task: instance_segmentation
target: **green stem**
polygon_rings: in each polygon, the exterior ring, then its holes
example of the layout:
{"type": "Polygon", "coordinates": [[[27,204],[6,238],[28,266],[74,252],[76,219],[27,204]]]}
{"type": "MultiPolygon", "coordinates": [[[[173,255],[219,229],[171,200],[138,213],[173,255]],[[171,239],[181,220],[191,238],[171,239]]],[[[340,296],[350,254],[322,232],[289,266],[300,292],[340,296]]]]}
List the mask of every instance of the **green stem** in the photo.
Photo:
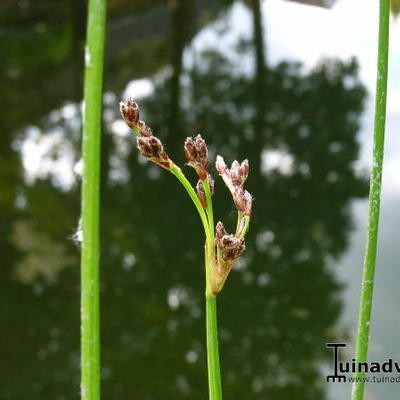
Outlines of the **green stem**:
{"type": "Polygon", "coordinates": [[[206,284],[206,324],[207,346],[207,360],[208,372],[209,394],[209,400],[222,400],[222,393],[220,369],[219,358],[218,343],[217,314],[216,297],[213,293],[211,282],[211,278],[215,268],[214,218],[213,214],[212,197],[210,186],[207,178],[202,181],[206,197],[207,209],[206,208],[209,226],[209,237],[207,240],[205,248],[206,284]]]}
{"type": "Polygon", "coordinates": [[[222,400],[222,393],[220,369],[218,346],[217,327],[217,319],[216,296],[210,295],[206,295],[206,309],[207,343],[207,360],[208,368],[209,390],[209,400],[222,400]]]}
{"type": "Polygon", "coordinates": [[[243,218],[244,217],[242,212],[238,211],[237,217],[237,221],[236,232],[238,231],[240,224],[243,218]]]}
{"type": "MultiPolygon", "coordinates": [[[[377,76],[375,110],[374,140],[373,147],[373,162],[370,185],[367,242],[366,244],[360,300],[359,318],[356,345],[356,362],[363,362],[367,361],[371,315],[373,297],[374,277],[378,234],[382,172],[384,149],[385,121],[386,111],[387,84],[388,62],[389,28],[389,16],[390,4],[389,0],[380,0],[379,35],[377,76]]],[[[353,376],[357,378],[354,382],[352,388],[352,400],[362,400],[364,392],[364,384],[363,379],[366,373],[357,373],[353,376]]]]}
{"type": "Polygon", "coordinates": [[[85,59],[84,107],[83,120],[83,138],[82,142],[83,160],[82,195],[82,247],[81,270],[81,400],[100,400],[100,363],[99,328],[99,196],[100,174],[100,145],[101,125],[103,60],[105,29],[106,0],[90,0],[88,11],[87,40],[85,59]]]}
{"type": "Polygon", "coordinates": [[[207,207],[207,211],[210,233],[210,239],[208,239],[205,249],[206,269],[206,322],[207,344],[207,359],[208,371],[209,393],[209,400],[222,400],[222,390],[220,369],[218,343],[217,314],[216,296],[212,293],[211,280],[212,269],[215,269],[214,238],[214,222],[212,202],[212,196],[208,180],[207,178],[202,181],[206,196],[207,207]]]}
{"type": "Polygon", "coordinates": [[[211,240],[210,233],[209,225],[206,214],[197,195],[192,186],[178,166],[174,165],[170,170],[172,174],[174,174],[182,184],[188,193],[192,200],[199,214],[202,221],[206,237],[208,241],[211,240]]]}
{"type": "Polygon", "coordinates": [[[222,392],[220,370],[218,346],[217,321],[216,298],[212,293],[211,282],[211,268],[215,268],[214,261],[214,223],[211,190],[207,179],[202,181],[206,196],[207,208],[205,212],[198,197],[190,183],[176,164],[170,171],[176,176],[183,185],[191,198],[196,207],[201,218],[206,236],[205,257],[206,291],[206,323],[207,345],[207,359],[209,387],[209,400],[222,400],[222,392]]]}
{"type": "Polygon", "coordinates": [[[250,222],[250,216],[243,216],[244,220],[245,220],[243,229],[240,235],[240,237],[244,238],[248,231],[250,222]]]}
{"type": "Polygon", "coordinates": [[[211,191],[207,177],[206,179],[202,181],[206,196],[207,209],[207,213],[209,225],[210,235],[213,243],[214,240],[214,219],[213,215],[212,196],[211,191]]]}

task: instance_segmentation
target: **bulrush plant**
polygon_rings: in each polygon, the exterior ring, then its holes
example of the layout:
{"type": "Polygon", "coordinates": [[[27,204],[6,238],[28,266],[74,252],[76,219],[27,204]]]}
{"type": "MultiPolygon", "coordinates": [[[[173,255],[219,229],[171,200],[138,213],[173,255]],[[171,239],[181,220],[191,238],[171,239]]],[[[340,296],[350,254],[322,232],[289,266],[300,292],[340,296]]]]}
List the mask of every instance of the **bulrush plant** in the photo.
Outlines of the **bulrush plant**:
{"type": "Polygon", "coordinates": [[[205,234],[205,240],[206,313],[207,357],[209,388],[209,400],[222,400],[222,392],[218,349],[217,328],[216,296],[223,288],[229,273],[245,250],[245,236],[249,228],[250,219],[252,212],[252,195],[243,188],[249,173],[249,163],[247,159],[241,163],[234,161],[229,169],[222,157],[217,155],[216,168],[231,193],[238,214],[235,234],[229,234],[226,230],[224,224],[219,221],[214,228],[214,220],[212,200],[214,189],[214,181],[209,172],[209,159],[207,145],[201,135],[186,138],[184,145],[184,151],[188,165],[194,169],[198,177],[198,181],[195,190],[182,171],[170,158],[165,151],[161,142],[153,133],[146,123],[139,119],[139,106],[130,98],[126,103],[120,103],[121,114],[126,124],[137,133],[137,146],[141,154],[146,158],[175,175],[182,184],[195,205],[203,225],[205,234]]]}

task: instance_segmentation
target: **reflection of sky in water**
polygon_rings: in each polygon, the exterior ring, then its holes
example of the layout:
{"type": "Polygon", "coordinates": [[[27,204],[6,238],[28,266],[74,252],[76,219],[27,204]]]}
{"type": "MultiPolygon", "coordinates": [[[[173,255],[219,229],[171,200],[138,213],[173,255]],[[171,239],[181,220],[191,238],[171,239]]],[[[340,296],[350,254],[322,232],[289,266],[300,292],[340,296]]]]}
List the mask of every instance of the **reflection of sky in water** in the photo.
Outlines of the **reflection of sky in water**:
{"type": "MultiPolygon", "coordinates": [[[[268,62],[274,64],[282,60],[297,60],[302,62],[306,68],[312,68],[324,57],[338,57],[345,60],[355,55],[360,65],[360,76],[370,93],[364,116],[363,128],[360,133],[361,147],[360,165],[369,165],[371,161],[371,135],[373,124],[373,93],[375,89],[376,58],[377,38],[376,40],[378,4],[372,0],[338,0],[333,8],[328,10],[279,0],[269,0],[263,7],[266,36],[268,62]],[[353,21],[356,14],[357,22],[356,28],[353,21]]],[[[387,107],[387,132],[383,191],[391,194],[400,193],[400,156],[400,136],[391,134],[400,124],[400,110],[397,104],[400,97],[400,77],[395,73],[400,67],[400,52],[395,39],[400,36],[400,24],[394,20],[391,27],[391,41],[389,70],[389,87],[387,107]]],[[[226,17],[204,28],[198,33],[185,53],[185,65],[191,65],[195,51],[211,48],[235,58],[235,46],[240,38],[250,39],[252,34],[251,16],[244,6],[236,4],[226,17]]],[[[133,96],[138,99],[152,93],[152,85],[149,79],[139,79],[128,84],[123,97],[133,96]]],[[[29,146],[30,159],[26,160],[28,169],[37,170],[41,150],[34,151],[29,146]]],[[[63,182],[69,186],[72,178],[68,171],[68,159],[62,159],[63,166],[59,168],[64,172],[63,182]]],[[[119,121],[114,121],[113,131],[120,134],[128,132],[126,126],[119,121]]],[[[241,71],[246,70],[251,73],[252,64],[245,60],[234,63],[241,71]]],[[[74,112],[68,104],[60,112],[64,118],[70,118],[74,112]]],[[[47,148],[49,138],[42,145],[47,148]]],[[[53,118],[59,115],[55,112],[53,118]]]]}
{"type": "MultiPolygon", "coordinates": [[[[377,20],[377,2],[372,0],[339,0],[331,10],[320,9],[277,0],[264,1],[267,54],[268,61],[273,64],[283,60],[298,60],[304,63],[306,70],[312,68],[321,58],[334,56],[344,59],[355,56],[359,59],[361,79],[372,94],[374,90],[377,20]]],[[[395,133],[400,125],[400,109],[397,105],[400,97],[400,77],[393,72],[399,70],[400,52],[396,41],[392,39],[389,86],[386,156],[384,171],[381,234],[378,261],[370,359],[400,358],[400,353],[396,341],[399,324],[396,311],[397,297],[397,283],[400,279],[395,260],[400,258],[395,254],[400,198],[400,140],[395,133]]],[[[23,150],[27,181],[51,175],[55,184],[68,189],[78,182],[79,161],[73,158],[69,143],[65,141],[57,130],[48,130],[48,136],[40,136],[35,127],[27,128],[27,141],[17,144],[23,150]],[[57,162],[42,156],[51,148],[58,155],[57,162]]],[[[354,202],[355,230],[351,235],[349,250],[340,260],[336,276],[347,285],[343,294],[346,304],[341,320],[353,333],[357,314],[359,285],[365,236],[366,200],[354,202]]],[[[234,59],[234,46],[239,38],[251,38],[252,32],[251,17],[242,5],[236,5],[224,19],[216,21],[198,33],[191,47],[185,51],[185,63],[190,66],[198,50],[212,47],[234,59]]],[[[105,120],[114,134],[113,138],[118,156],[110,159],[110,177],[115,181],[122,182],[127,179],[128,173],[120,161],[126,154],[124,138],[128,133],[124,125],[106,116],[105,120]]],[[[370,165],[371,137],[373,121],[373,97],[370,95],[363,119],[363,125],[359,137],[362,144],[359,167],[370,165]]],[[[263,173],[277,168],[283,175],[290,175],[293,159],[283,150],[268,150],[263,153],[263,173]]],[[[198,304],[191,304],[191,293],[185,288],[178,285],[168,288],[166,298],[167,305],[174,310],[190,303],[194,318],[200,318],[198,304]]],[[[124,95],[139,98],[152,92],[153,88],[150,80],[142,79],[128,84],[124,95]]],[[[60,119],[70,120],[70,130],[74,129],[76,110],[73,105],[67,105],[51,114],[50,119],[56,126],[60,119]]],[[[386,399],[397,393],[395,385],[376,385],[368,387],[369,399],[386,399]]],[[[271,230],[259,234],[256,239],[258,250],[266,248],[274,241],[274,234],[271,230]]],[[[128,272],[137,267],[137,256],[128,250],[122,260],[122,268],[128,272]]],[[[332,400],[338,400],[348,396],[348,388],[330,385],[329,392],[332,400]]],[[[196,363],[200,353],[197,343],[192,343],[193,349],[186,350],[185,357],[189,364],[196,363]]],[[[245,59],[235,62],[235,68],[250,74],[252,64],[245,59]]],[[[269,283],[270,277],[266,272],[257,276],[257,283],[261,288],[269,283]]],[[[188,385],[183,376],[177,375],[177,384],[184,393],[188,385]]],[[[392,26],[391,38],[400,37],[399,24],[395,22],[392,26]]],[[[112,105],[119,100],[111,94],[105,94],[105,104],[112,105]]],[[[150,178],[157,179],[160,172],[152,167],[146,171],[150,178]]],[[[299,319],[306,318],[307,309],[292,310],[299,319]]],[[[253,383],[254,392],[261,390],[260,377],[255,377],[253,383]]],[[[24,274],[24,269],[20,266],[18,270],[22,280],[34,279],[31,275],[24,274]]],[[[243,280],[253,280],[251,274],[243,266],[243,280]]],[[[52,256],[62,260],[64,249],[60,247],[52,256]]],[[[176,329],[174,320],[168,321],[170,331],[176,329]]],[[[45,252],[48,238],[42,238],[41,245],[45,252]]],[[[27,269],[33,275],[47,272],[27,269]]],[[[29,231],[30,225],[18,227],[29,231]]],[[[221,329],[221,336],[231,334],[221,329]]],[[[40,245],[37,254],[33,256],[40,257],[40,245]]],[[[54,244],[50,243],[48,247],[54,249],[54,244]]],[[[288,377],[280,376],[283,381],[288,377]]]]}

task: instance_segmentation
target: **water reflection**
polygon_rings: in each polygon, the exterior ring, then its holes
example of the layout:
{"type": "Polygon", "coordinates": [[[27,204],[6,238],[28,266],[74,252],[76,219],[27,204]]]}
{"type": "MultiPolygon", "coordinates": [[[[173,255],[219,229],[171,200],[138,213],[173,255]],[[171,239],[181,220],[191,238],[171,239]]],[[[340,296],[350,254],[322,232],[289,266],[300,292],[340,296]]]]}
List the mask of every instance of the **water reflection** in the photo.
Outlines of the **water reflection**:
{"type": "MultiPolygon", "coordinates": [[[[320,366],[326,354],[325,343],[340,336],[334,325],[341,311],[340,287],[328,262],[339,257],[347,246],[351,223],[349,205],[353,198],[366,196],[366,180],[354,169],[359,147],[356,136],[365,93],[357,78],[357,63],[326,60],[309,73],[295,63],[282,63],[274,67],[258,66],[255,77],[235,68],[235,61],[211,49],[196,55],[190,67],[183,66],[182,52],[195,32],[185,27],[180,7],[194,7],[194,2],[177,3],[177,7],[163,17],[176,46],[169,54],[171,74],[165,72],[162,62],[146,61],[154,52],[137,46],[128,59],[137,62],[149,78],[156,71],[164,71],[155,81],[154,92],[142,101],[145,118],[164,141],[171,157],[183,166],[183,138],[201,131],[215,155],[219,151],[227,160],[248,157],[253,170],[247,186],[255,196],[255,212],[247,242],[246,256],[230,278],[220,298],[220,338],[225,397],[255,399],[324,399],[320,366]]],[[[108,67],[102,167],[102,327],[103,397],[113,399],[134,396],[138,399],[167,398],[204,399],[206,391],[203,296],[202,233],[194,208],[173,177],[138,158],[131,137],[112,133],[123,86],[127,81],[127,62],[117,64],[114,60],[108,67]]],[[[44,138],[53,136],[62,128],[60,142],[71,146],[58,153],[60,140],[49,149],[48,159],[58,161],[69,153],[73,164],[79,160],[77,127],[59,106],[77,99],[54,73],[54,50],[50,46],[47,53],[39,51],[34,67],[26,61],[20,61],[25,68],[23,78],[2,80],[10,99],[1,110],[6,133],[1,136],[0,176],[5,184],[0,202],[3,272],[0,277],[2,290],[1,317],[2,322],[0,377],[8,384],[0,386],[0,397],[6,399],[29,397],[33,399],[73,399],[79,390],[79,279],[77,246],[71,238],[79,222],[79,181],[68,186],[57,180],[52,167],[30,183],[24,178],[20,156],[30,132],[23,126],[35,124],[44,138]],[[38,68],[50,89],[58,85],[60,90],[42,91],[39,103],[26,97],[38,90],[38,82],[33,79],[38,68]]],[[[221,219],[233,225],[235,216],[224,186],[217,181],[216,210],[221,219]]],[[[256,42],[238,46],[238,57],[251,62],[256,42]]],[[[109,24],[126,23],[130,17],[116,13],[109,24]]],[[[50,35],[58,45],[71,35],[50,35]]],[[[67,71],[80,72],[75,58],[67,71]]],[[[67,69],[60,49],[60,65],[67,69]]],[[[109,51],[113,51],[112,34],[109,51]]]]}

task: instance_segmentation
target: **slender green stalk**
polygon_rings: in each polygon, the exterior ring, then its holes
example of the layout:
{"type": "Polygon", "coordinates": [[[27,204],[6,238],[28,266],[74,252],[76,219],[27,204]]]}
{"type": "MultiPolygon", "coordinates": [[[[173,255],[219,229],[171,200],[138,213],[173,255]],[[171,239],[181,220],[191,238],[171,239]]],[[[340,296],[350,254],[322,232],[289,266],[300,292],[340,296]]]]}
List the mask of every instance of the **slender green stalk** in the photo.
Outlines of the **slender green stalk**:
{"type": "Polygon", "coordinates": [[[213,247],[214,247],[214,222],[211,191],[207,178],[203,182],[206,197],[207,207],[206,211],[209,223],[210,237],[205,248],[206,270],[206,324],[207,346],[208,384],[209,382],[209,400],[222,400],[222,391],[220,367],[219,357],[218,342],[217,313],[217,301],[216,297],[212,292],[210,281],[211,268],[215,268],[215,263],[213,247]]]}
{"type": "Polygon", "coordinates": [[[180,168],[175,165],[175,166],[170,169],[171,173],[175,175],[182,184],[188,193],[192,200],[200,216],[207,239],[211,239],[210,236],[210,230],[208,220],[205,212],[197,195],[192,186],[185,176],[182,172],[180,168]]]}
{"type": "Polygon", "coordinates": [[[211,276],[212,272],[211,270],[214,266],[215,263],[214,256],[215,258],[214,251],[215,240],[214,235],[214,222],[212,202],[212,197],[210,188],[207,178],[201,182],[203,182],[204,189],[206,197],[207,208],[206,210],[207,218],[209,222],[209,231],[206,242],[205,251],[205,257],[206,291],[206,297],[213,296],[213,291],[211,285],[211,276]]]}
{"type": "Polygon", "coordinates": [[[214,234],[214,220],[213,213],[212,198],[210,186],[207,177],[206,179],[202,181],[204,187],[205,195],[206,193],[207,211],[207,215],[209,223],[210,235],[213,240],[214,234]]]}
{"type": "Polygon", "coordinates": [[[100,400],[100,363],[99,328],[99,192],[100,170],[100,146],[102,91],[103,57],[104,48],[106,0],[90,0],[88,11],[87,42],[85,57],[84,110],[83,121],[83,139],[82,143],[83,159],[82,200],[82,247],[81,270],[81,400],[100,400]]]}
{"type": "MultiPolygon", "coordinates": [[[[380,0],[379,34],[377,80],[376,89],[375,114],[374,139],[373,148],[373,164],[370,184],[368,226],[361,291],[358,328],[356,344],[356,362],[363,362],[367,361],[372,302],[373,298],[374,276],[375,269],[380,207],[380,199],[384,145],[386,107],[387,87],[389,31],[389,20],[390,0],[380,0]]],[[[363,379],[366,373],[356,373],[354,376],[355,380],[352,387],[352,400],[362,400],[364,392],[364,384],[363,379]]]]}
{"type": "Polygon", "coordinates": [[[243,218],[244,217],[242,212],[238,211],[237,216],[237,220],[236,231],[237,231],[243,218]]]}
{"type": "Polygon", "coordinates": [[[194,203],[202,221],[206,237],[205,254],[206,293],[206,324],[207,346],[207,359],[209,387],[209,400],[222,400],[222,393],[220,369],[218,346],[217,321],[216,296],[213,294],[210,282],[211,270],[214,266],[214,221],[211,192],[209,184],[207,179],[203,180],[204,189],[206,196],[207,208],[205,212],[198,197],[190,183],[180,169],[175,165],[170,171],[176,176],[183,185],[194,203]]]}
{"type": "Polygon", "coordinates": [[[218,345],[217,328],[217,319],[216,296],[212,295],[206,295],[206,318],[207,340],[207,360],[208,368],[209,390],[209,400],[222,400],[222,393],[220,369],[218,345]]]}
{"type": "Polygon", "coordinates": [[[240,235],[240,237],[243,237],[244,238],[248,231],[250,222],[250,216],[245,216],[242,218],[245,218],[244,226],[242,231],[240,235]]]}

